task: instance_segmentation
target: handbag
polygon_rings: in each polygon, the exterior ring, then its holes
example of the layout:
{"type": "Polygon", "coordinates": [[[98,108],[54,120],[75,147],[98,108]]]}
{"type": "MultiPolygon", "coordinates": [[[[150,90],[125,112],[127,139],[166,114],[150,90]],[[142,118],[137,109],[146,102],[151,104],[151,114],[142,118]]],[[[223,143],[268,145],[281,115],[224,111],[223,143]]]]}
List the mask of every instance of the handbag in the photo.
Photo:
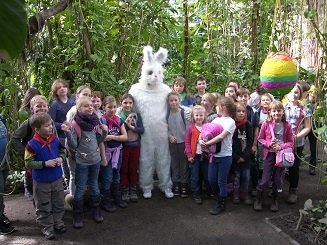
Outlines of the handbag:
{"type": "MultiPolygon", "coordinates": [[[[295,157],[293,152],[293,148],[289,147],[276,152],[276,160],[275,167],[288,168],[292,167],[294,165],[295,157]]],[[[269,122],[269,126],[272,138],[275,138],[274,131],[271,124],[269,122]]],[[[284,127],[285,129],[285,124],[284,127]]]]}

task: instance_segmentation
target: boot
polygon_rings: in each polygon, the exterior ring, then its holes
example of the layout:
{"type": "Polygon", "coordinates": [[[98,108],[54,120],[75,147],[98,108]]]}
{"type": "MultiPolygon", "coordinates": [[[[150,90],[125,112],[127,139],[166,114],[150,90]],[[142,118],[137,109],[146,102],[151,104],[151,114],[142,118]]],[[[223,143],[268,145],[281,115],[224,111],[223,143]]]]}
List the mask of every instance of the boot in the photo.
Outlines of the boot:
{"type": "Polygon", "coordinates": [[[100,195],[98,196],[92,196],[91,194],[90,199],[90,204],[92,216],[93,220],[97,223],[102,223],[104,219],[102,215],[101,216],[100,207],[100,199],[101,201],[100,195]]]}
{"type": "Polygon", "coordinates": [[[246,205],[252,205],[253,202],[252,201],[251,197],[250,197],[247,189],[242,189],[244,190],[240,190],[240,194],[242,199],[246,205]]]}
{"type": "Polygon", "coordinates": [[[218,200],[216,204],[213,208],[209,210],[209,213],[213,215],[217,215],[220,214],[225,211],[226,207],[225,202],[225,197],[218,197],[218,200]]]}
{"type": "Polygon", "coordinates": [[[124,201],[123,201],[121,197],[120,184],[113,184],[112,187],[112,191],[114,192],[112,192],[115,204],[122,208],[126,208],[127,207],[127,203],[124,201]]]}
{"type": "Polygon", "coordinates": [[[83,200],[79,201],[74,200],[73,205],[73,226],[74,228],[78,229],[82,228],[84,224],[83,223],[83,200]]]}
{"type": "Polygon", "coordinates": [[[130,201],[135,203],[136,202],[138,201],[137,191],[137,187],[136,185],[132,185],[130,188],[130,201]]]}
{"type": "Polygon", "coordinates": [[[121,189],[122,197],[122,201],[128,202],[130,201],[130,197],[129,188],[128,186],[122,186],[121,189]]]}
{"type": "Polygon", "coordinates": [[[188,197],[187,188],[187,183],[181,183],[181,197],[183,198],[187,198],[188,197]]]}
{"type": "Polygon", "coordinates": [[[272,212],[276,212],[279,211],[278,197],[278,193],[277,191],[273,191],[272,195],[271,206],[270,204],[270,209],[272,212]]]}
{"type": "Polygon", "coordinates": [[[110,212],[111,213],[116,211],[116,207],[111,203],[110,196],[110,190],[104,190],[102,194],[102,199],[100,205],[101,208],[107,212],[110,212]]]}
{"type": "Polygon", "coordinates": [[[15,228],[11,225],[10,221],[9,224],[4,217],[6,216],[2,215],[0,219],[0,235],[6,235],[11,233],[15,231],[15,228]]]}
{"type": "Polygon", "coordinates": [[[258,190],[257,190],[256,201],[255,199],[254,206],[254,210],[257,211],[262,211],[263,194],[263,192],[258,190]]]}
{"type": "Polygon", "coordinates": [[[233,203],[235,204],[239,204],[240,202],[240,192],[238,188],[236,188],[234,189],[233,198],[233,203]]]}
{"type": "Polygon", "coordinates": [[[287,203],[291,204],[295,204],[296,203],[298,198],[297,195],[297,188],[290,188],[289,191],[289,197],[288,195],[287,203]]]}

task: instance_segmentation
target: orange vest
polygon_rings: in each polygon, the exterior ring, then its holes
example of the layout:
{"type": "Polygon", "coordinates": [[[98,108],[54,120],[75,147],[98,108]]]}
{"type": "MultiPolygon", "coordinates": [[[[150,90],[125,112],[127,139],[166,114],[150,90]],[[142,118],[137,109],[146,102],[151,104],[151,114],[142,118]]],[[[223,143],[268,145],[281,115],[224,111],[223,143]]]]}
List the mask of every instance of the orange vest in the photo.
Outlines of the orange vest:
{"type": "Polygon", "coordinates": [[[194,124],[193,123],[191,130],[191,151],[192,157],[194,157],[196,153],[196,151],[199,135],[200,137],[200,131],[196,128],[194,124]]]}

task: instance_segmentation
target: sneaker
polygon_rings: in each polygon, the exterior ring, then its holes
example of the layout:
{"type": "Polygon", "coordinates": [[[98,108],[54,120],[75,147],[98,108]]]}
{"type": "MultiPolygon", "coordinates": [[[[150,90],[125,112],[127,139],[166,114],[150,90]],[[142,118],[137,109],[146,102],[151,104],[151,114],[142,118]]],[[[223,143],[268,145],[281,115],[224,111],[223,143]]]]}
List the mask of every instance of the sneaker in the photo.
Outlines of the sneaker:
{"type": "Polygon", "coordinates": [[[130,194],[127,192],[122,192],[122,201],[127,202],[131,201],[130,200],[130,194]]]}
{"type": "Polygon", "coordinates": [[[9,224],[7,224],[3,222],[0,225],[0,235],[6,235],[10,234],[15,231],[15,227],[14,227],[9,224]]]}
{"type": "Polygon", "coordinates": [[[173,188],[173,192],[174,196],[179,196],[180,194],[180,190],[178,185],[176,184],[173,188]]]}
{"type": "Polygon", "coordinates": [[[151,190],[145,190],[143,194],[143,197],[146,199],[151,199],[152,198],[152,194],[151,190]]]}
{"type": "Polygon", "coordinates": [[[183,187],[181,189],[181,197],[183,198],[187,198],[188,197],[187,188],[183,187]]]}
{"type": "Polygon", "coordinates": [[[64,225],[57,227],[54,228],[54,232],[57,234],[62,234],[66,232],[67,231],[64,225]]]}
{"type": "Polygon", "coordinates": [[[43,235],[44,235],[47,240],[51,240],[55,239],[55,235],[53,231],[51,230],[45,229],[45,228],[41,230],[43,235]]]}
{"type": "Polygon", "coordinates": [[[164,192],[165,193],[165,197],[169,199],[174,197],[174,193],[172,192],[170,188],[166,188],[164,192]]]}
{"type": "Polygon", "coordinates": [[[0,221],[1,219],[3,223],[7,225],[10,225],[11,223],[11,222],[8,217],[4,216],[6,215],[4,214],[3,213],[0,219],[0,221]]]}
{"type": "Polygon", "coordinates": [[[201,196],[197,193],[193,193],[193,199],[195,203],[199,205],[203,203],[201,196]]]}

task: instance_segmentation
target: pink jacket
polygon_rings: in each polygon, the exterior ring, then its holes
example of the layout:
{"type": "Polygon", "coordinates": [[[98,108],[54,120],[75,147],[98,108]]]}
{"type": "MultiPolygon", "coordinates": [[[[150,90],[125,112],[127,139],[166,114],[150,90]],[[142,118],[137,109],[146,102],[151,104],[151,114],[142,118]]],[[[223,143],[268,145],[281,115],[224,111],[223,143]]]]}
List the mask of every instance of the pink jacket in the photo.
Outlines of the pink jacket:
{"type": "MultiPolygon", "coordinates": [[[[275,128],[275,123],[273,122],[268,122],[266,119],[262,125],[259,133],[258,140],[263,146],[263,159],[267,159],[266,158],[268,154],[271,141],[272,137],[269,126],[269,124],[272,124],[272,128],[275,128]]],[[[289,148],[289,147],[293,148],[294,141],[291,126],[288,122],[284,122],[284,137],[283,139],[284,143],[280,145],[282,149],[289,148]]]]}

